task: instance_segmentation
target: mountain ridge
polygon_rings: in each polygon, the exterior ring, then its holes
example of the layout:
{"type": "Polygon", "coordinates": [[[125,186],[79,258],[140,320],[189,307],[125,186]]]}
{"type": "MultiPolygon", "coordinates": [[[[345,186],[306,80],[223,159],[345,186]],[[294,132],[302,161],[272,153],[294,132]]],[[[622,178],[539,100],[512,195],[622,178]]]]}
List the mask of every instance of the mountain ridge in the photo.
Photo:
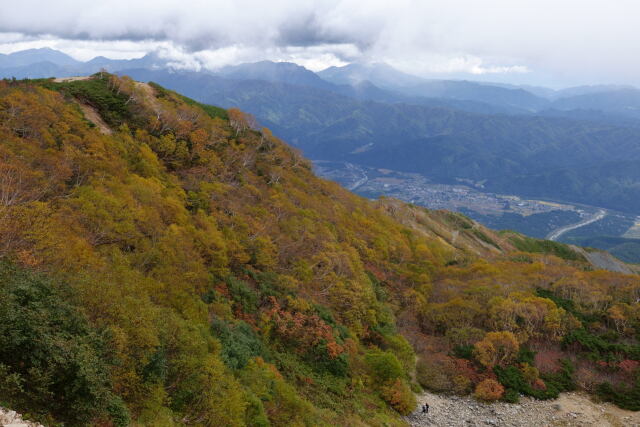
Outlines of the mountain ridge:
{"type": "Polygon", "coordinates": [[[576,387],[587,388],[624,408],[637,409],[637,386],[628,375],[639,362],[637,300],[640,277],[594,270],[583,256],[564,244],[528,238],[513,232],[494,232],[458,213],[428,210],[390,199],[372,201],[353,195],[336,184],[315,177],[307,160],[244,112],[204,105],[154,83],[142,84],[129,78],[100,73],[83,80],[0,81],[0,191],[17,195],[0,206],[0,370],[9,381],[0,382],[6,405],[29,415],[31,419],[82,425],[180,425],[192,422],[207,425],[404,425],[401,415],[412,412],[419,388],[476,395],[480,399],[517,401],[521,393],[544,400],[576,387]],[[113,132],[103,134],[77,104],[90,104],[113,132]]]}

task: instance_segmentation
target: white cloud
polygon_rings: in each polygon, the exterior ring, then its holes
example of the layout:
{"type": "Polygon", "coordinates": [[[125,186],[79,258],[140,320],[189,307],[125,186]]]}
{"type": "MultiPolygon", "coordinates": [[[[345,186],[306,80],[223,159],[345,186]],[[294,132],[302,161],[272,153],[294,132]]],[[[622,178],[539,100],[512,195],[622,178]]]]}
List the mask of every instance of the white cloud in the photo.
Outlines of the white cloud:
{"type": "MultiPolygon", "coordinates": [[[[423,55],[407,59],[389,57],[386,61],[403,71],[416,73],[424,75],[441,74],[452,74],[465,73],[473,75],[500,74],[523,74],[532,72],[527,66],[522,65],[497,65],[494,63],[489,63],[481,58],[469,55],[461,55],[423,54],[423,55]]],[[[500,60],[496,63],[500,64],[500,60]]]]}
{"type": "Polygon", "coordinates": [[[3,8],[0,17],[0,51],[7,51],[9,45],[25,47],[47,42],[81,59],[108,51],[114,57],[131,57],[158,48],[174,53],[179,64],[194,65],[196,60],[208,66],[218,66],[227,62],[264,59],[291,60],[316,68],[344,63],[355,59],[385,61],[404,67],[410,63],[416,73],[465,73],[478,76],[504,74],[534,76],[543,73],[575,82],[588,81],[639,83],[640,56],[636,54],[640,40],[637,25],[640,3],[635,0],[420,0],[329,0],[314,2],[294,0],[273,0],[269,2],[254,0],[221,1],[189,0],[113,0],[102,2],[67,0],[45,3],[40,0],[22,0],[3,8]]]}
{"type": "Polygon", "coordinates": [[[349,63],[341,58],[348,57],[357,57],[358,49],[351,45],[326,45],[298,47],[294,46],[280,47],[276,46],[261,48],[234,44],[216,49],[210,49],[193,52],[189,52],[174,46],[170,48],[162,48],[159,52],[159,56],[171,60],[171,64],[176,68],[198,70],[203,68],[213,70],[227,65],[265,60],[294,62],[314,71],[318,71],[331,66],[340,66],[349,63]]]}
{"type": "Polygon", "coordinates": [[[167,41],[155,41],[151,40],[143,41],[120,40],[110,41],[88,40],[75,40],[61,39],[51,35],[35,37],[31,36],[26,36],[15,33],[0,33],[0,52],[5,54],[27,49],[47,47],[62,51],[78,60],[84,61],[89,60],[97,56],[103,56],[115,59],[128,59],[140,57],[151,51],[171,48],[173,44],[167,41]]]}

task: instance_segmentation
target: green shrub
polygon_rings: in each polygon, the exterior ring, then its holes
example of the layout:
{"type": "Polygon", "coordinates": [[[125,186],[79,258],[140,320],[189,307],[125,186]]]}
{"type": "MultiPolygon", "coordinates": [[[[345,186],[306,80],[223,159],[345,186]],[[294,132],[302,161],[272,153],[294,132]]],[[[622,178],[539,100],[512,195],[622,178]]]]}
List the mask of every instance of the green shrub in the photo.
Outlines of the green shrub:
{"type": "Polygon", "coordinates": [[[512,390],[529,396],[531,389],[530,385],[525,380],[520,370],[516,366],[511,366],[504,368],[497,366],[493,368],[498,380],[507,390],[512,390]]]}
{"type": "Polygon", "coordinates": [[[333,375],[340,377],[345,377],[349,370],[349,362],[348,355],[344,352],[333,358],[329,356],[330,352],[329,352],[326,341],[323,341],[316,346],[308,348],[308,349],[303,358],[317,371],[326,371],[333,375]]]}
{"type": "Polygon", "coordinates": [[[543,240],[518,235],[511,237],[511,241],[518,250],[525,252],[549,254],[568,260],[577,261],[584,261],[584,257],[573,250],[567,245],[552,241],[547,240],[543,240]]]}
{"type": "Polygon", "coordinates": [[[379,281],[373,273],[367,270],[366,273],[372,285],[376,298],[380,302],[386,302],[388,299],[388,294],[384,286],[384,284],[379,281]]]}
{"type": "Polygon", "coordinates": [[[328,408],[329,407],[337,410],[348,407],[348,402],[347,397],[351,396],[351,387],[353,378],[337,376],[325,370],[319,370],[315,364],[308,363],[299,356],[293,353],[289,353],[273,352],[274,363],[289,382],[293,382],[306,389],[304,394],[310,397],[317,406],[328,408]]]}
{"type": "Polygon", "coordinates": [[[536,352],[525,346],[521,346],[518,353],[516,360],[519,363],[526,363],[532,366],[534,365],[534,363],[536,352]]]}
{"type": "Polygon", "coordinates": [[[525,377],[522,371],[515,366],[511,366],[504,368],[497,366],[494,369],[499,382],[505,387],[506,391],[504,399],[510,402],[515,396],[520,394],[534,397],[543,400],[557,398],[561,391],[565,391],[560,382],[549,381],[545,383],[546,388],[542,389],[535,389],[525,377]]]}
{"type": "Polygon", "coordinates": [[[110,390],[106,351],[100,334],[90,326],[85,317],[68,301],[68,297],[55,289],[52,283],[43,277],[2,262],[0,269],[0,395],[6,404],[20,411],[26,410],[42,417],[49,417],[72,425],[89,423],[93,419],[110,418],[115,425],[128,425],[128,414],[123,402],[110,390]]]}
{"type": "Polygon", "coordinates": [[[150,358],[148,363],[143,369],[143,377],[146,383],[164,383],[168,373],[168,362],[166,349],[163,347],[159,347],[156,351],[150,358]]]}
{"type": "MultiPolygon", "coordinates": [[[[606,360],[610,361],[619,359],[618,355],[622,355],[629,359],[636,360],[640,360],[640,345],[632,345],[609,342],[605,337],[595,335],[583,328],[570,331],[563,339],[562,344],[565,348],[570,345],[575,344],[581,347],[583,351],[590,352],[594,359],[602,360],[606,360]]],[[[615,335],[611,338],[616,339],[615,335]]]]}
{"type": "Polygon", "coordinates": [[[213,319],[211,326],[212,334],[219,339],[222,345],[220,355],[223,362],[229,367],[233,369],[240,369],[244,368],[250,359],[259,356],[265,359],[269,359],[268,351],[259,337],[247,323],[243,321],[239,321],[233,324],[219,319],[213,319]]]}
{"type": "Polygon", "coordinates": [[[597,395],[604,400],[615,404],[621,408],[634,411],[640,411],[640,376],[637,376],[632,387],[622,386],[615,387],[607,382],[599,384],[596,389],[597,395]]]}
{"type": "Polygon", "coordinates": [[[242,311],[249,313],[253,313],[257,310],[258,304],[258,294],[244,281],[232,276],[228,276],[225,281],[226,283],[235,305],[242,309],[242,311]]]}
{"type": "Polygon", "coordinates": [[[544,374],[540,376],[545,382],[547,388],[555,388],[558,392],[571,391],[575,390],[576,386],[573,377],[575,370],[575,368],[570,360],[563,359],[560,360],[561,368],[558,372],[551,374],[544,374]]]}
{"type": "Polygon", "coordinates": [[[246,425],[250,426],[261,427],[269,427],[271,424],[265,411],[264,405],[261,399],[260,399],[252,393],[248,393],[247,398],[248,405],[246,409],[245,416],[246,425]]]}
{"type": "Polygon", "coordinates": [[[391,334],[383,336],[384,345],[385,349],[393,352],[401,363],[404,370],[406,372],[413,370],[415,363],[415,353],[410,343],[402,335],[396,334],[391,334]]]}
{"type": "Polygon", "coordinates": [[[506,389],[506,390],[502,399],[506,402],[511,403],[518,403],[520,398],[520,394],[515,390],[510,388],[506,389]]]}
{"type": "Polygon", "coordinates": [[[378,383],[386,383],[395,379],[402,378],[405,374],[401,364],[397,358],[393,353],[377,350],[371,350],[366,353],[365,360],[371,377],[378,383]]]}
{"type": "Polygon", "coordinates": [[[474,345],[459,345],[453,348],[453,355],[458,358],[463,359],[472,360],[473,358],[474,345]]]}
{"type": "MultiPolygon", "coordinates": [[[[319,425],[316,416],[316,410],[310,402],[299,396],[294,387],[286,382],[274,366],[264,362],[260,357],[251,360],[238,374],[242,383],[256,398],[249,398],[249,409],[251,417],[264,425],[270,425],[265,423],[266,415],[270,424],[276,426],[301,425],[319,425]],[[260,405],[256,399],[262,402],[262,409],[260,405]]],[[[261,425],[251,423],[247,425],[261,425]]]]}
{"type": "MultiPolygon", "coordinates": [[[[114,128],[118,127],[126,122],[136,122],[135,118],[129,108],[128,100],[128,96],[110,88],[109,81],[110,75],[106,73],[101,74],[96,74],[89,79],[47,84],[43,86],[59,91],[68,96],[75,98],[96,108],[100,115],[107,124],[114,128]]],[[[143,123],[137,123],[139,126],[143,123]]]]}

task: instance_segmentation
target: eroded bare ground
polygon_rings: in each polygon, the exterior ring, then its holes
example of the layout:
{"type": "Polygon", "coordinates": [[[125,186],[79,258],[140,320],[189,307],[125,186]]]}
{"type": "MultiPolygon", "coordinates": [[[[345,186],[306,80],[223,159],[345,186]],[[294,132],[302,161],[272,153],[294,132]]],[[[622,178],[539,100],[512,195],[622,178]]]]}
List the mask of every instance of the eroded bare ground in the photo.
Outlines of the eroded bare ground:
{"type": "Polygon", "coordinates": [[[41,424],[23,420],[21,415],[12,410],[6,409],[0,407],[0,426],[7,427],[43,427],[41,424]]]}
{"type": "Polygon", "coordinates": [[[430,405],[429,414],[423,414],[419,409],[406,418],[407,422],[414,427],[438,426],[447,427],[499,426],[512,427],[578,427],[625,427],[640,426],[640,412],[625,411],[609,403],[595,403],[584,393],[563,393],[557,400],[541,401],[523,397],[518,405],[499,402],[491,404],[483,404],[469,397],[443,396],[425,392],[418,398],[420,408],[425,401],[430,405]]]}
{"type": "Polygon", "coordinates": [[[55,82],[59,83],[66,82],[83,80],[87,80],[91,77],[89,76],[75,76],[73,77],[67,77],[55,78],[54,81],[55,82]]]}
{"type": "Polygon", "coordinates": [[[152,107],[156,112],[162,110],[156,98],[155,90],[147,83],[143,82],[137,82],[136,80],[135,84],[138,89],[144,94],[144,98],[149,101],[152,107]]]}
{"type": "Polygon", "coordinates": [[[84,114],[85,118],[92,122],[98,128],[100,132],[104,134],[111,135],[113,131],[104,121],[100,115],[95,108],[89,105],[78,102],[80,108],[84,114]]]}

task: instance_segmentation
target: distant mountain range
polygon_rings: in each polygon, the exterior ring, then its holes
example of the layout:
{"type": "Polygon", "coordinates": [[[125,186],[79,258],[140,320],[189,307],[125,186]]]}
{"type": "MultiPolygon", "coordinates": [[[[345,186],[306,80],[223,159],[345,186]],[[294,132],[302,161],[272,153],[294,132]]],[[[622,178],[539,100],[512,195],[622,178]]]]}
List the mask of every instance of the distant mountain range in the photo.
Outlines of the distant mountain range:
{"type": "MultiPolygon", "coordinates": [[[[230,66],[214,71],[203,71],[202,74],[237,80],[256,80],[317,88],[356,98],[394,103],[404,103],[434,106],[484,113],[563,115],[576,118],[577,112],[589,112],[590,118],[606,118],[612,114],[640,119],[640,90],[630,86],[609,85],[585,86],[556,90],[541,87],[521,86],[460,80],[441,80],[425,79],[399,71],[384,63],[370,64],[351,64],[341,67],[332,67],[316,73],[296,64],[283,62],[261,61],[230,66]]],[[[100,56],[85,62],[79,61],[64,53],[50,48],[24,50],[7,55],[0,54],[0,78],[25,78],[62,77],[95,73],[102,68],[112,73],[133,69],[172,70],[171,63],[153,52],[140,58],[127,60],[115,60],[100,56]]]]}
{"type": "Polygon", "coordinates": [[[344,160],[367,165],[421,173],[441,182],[454,182],[458,179],[470,180],[488,190],[532,197],[552,198],[612,208],[640,214],[640,91],[634,87],[616,86],[579,87],[556,91],[550,89],[464,81],[428,80],[400,72],[385,64],[352,64],[315,73],[297,64],[265,61],[226,67],[216,71],[189,72],[175,70],[155,53],[133,60],[112,60],[101,56],[84,63],[51,49],[36,49],[0,56],[0,76],[21,78],[86,75],[103,68],[145,81],[154,81],[200,101],[228,108],[235,106],[256,115],[259,121],[315,159],[344,160]]]}
{"type": "Polygon", "coordinates": [[[400,93],[410,97],[441,98],[459,100],[474,101],[532,111],[545,105],[548,101],[520,88],[514,87],[510,88],[468,81],[438,80],[427,80],[400,72],[385,64],[373,64],[369,65],[351,64],[343,67],[332,67],[318,73],[320,77],[337,84],[354,84],[364,81],[368,81],[382,88],[400,93]]]}
{"type": "Polygon", "coordinates": [[[128,60],[115,60],[100,56],[86,62],[79,61],[64,53],[50,48],[41,48],[39,49],[31,49],[13,53],[6,55],[0,54],[0,77],[9,78],[14,77],[19,79],[28,78],[66,77],[80,75],[92,74],[103,68],[112,72],[130,68],[166,68],[168,63],[153,52],[141,58],[128,60]]]}

